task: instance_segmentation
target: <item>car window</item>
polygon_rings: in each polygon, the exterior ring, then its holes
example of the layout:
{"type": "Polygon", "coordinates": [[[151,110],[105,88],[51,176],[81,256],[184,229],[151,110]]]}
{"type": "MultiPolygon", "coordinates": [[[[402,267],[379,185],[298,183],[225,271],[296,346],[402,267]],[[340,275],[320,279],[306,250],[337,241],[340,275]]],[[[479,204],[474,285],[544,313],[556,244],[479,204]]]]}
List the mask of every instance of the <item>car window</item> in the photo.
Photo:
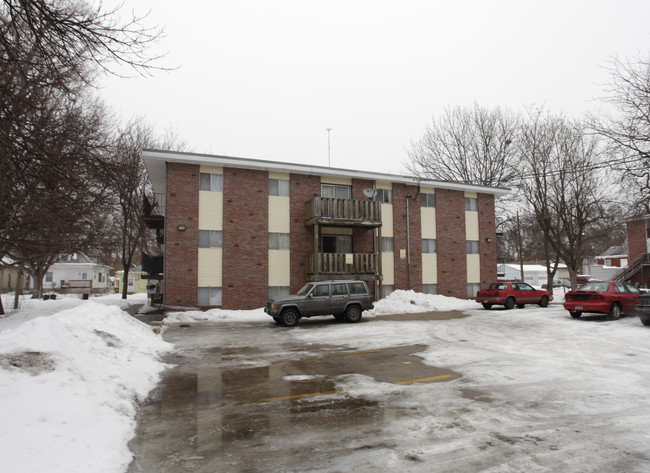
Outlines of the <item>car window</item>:
{"type": "Polygon", "coordinates": [[[490,290],[507,290],[508,288],[507,284],[499,283],[493,283],[495,284],[491,284],[489,287],[490,290]]]}
{"type": "Polygon", "coordinates": [[[349,283],[348,286],[350,294],[367,294],[367,292],[364,284],[362,283],[349,283]]]}
{"type": "Polygon", "coordinates": [[[319,296],[329,296],[329,287],[328,283],[323,285],[317,285],[315,289],[313,295],[318,297],[319,296]]]}
{"type": "Polygon", "coordinates": [[[534,291],[534,288],[531,286],[525,283],[521,283],[517,286],[519,286],[519,289],[517,290],[524,291],[534,291]]]}
{"type": "Polygon", "coordinates": [[[347,285],[345,284],[332,284],[331,287],[331,293],[333,296],[338,295],[347,295],[347,285]]]}
{"type": "Polygon", "coordinates": [[[615,288],[615,292],[618,293],[628,293],[628,291],[624,283],[620,282],[616,282],[614,286],[615,288]]]}
{"type": "Polygon", "coordinates": [[[634,286],[629,284],[625,284],[626,287],[629,292],[633,294],[640,294],[641,292],[639,289],[634,286]]]}
{"type": "Polygon", "coordinates": [[[607,282],[589,282],[584,284],[579,287],[579,290],[587,291],[606,292],[609,290],[609,283],[607,282]]]}

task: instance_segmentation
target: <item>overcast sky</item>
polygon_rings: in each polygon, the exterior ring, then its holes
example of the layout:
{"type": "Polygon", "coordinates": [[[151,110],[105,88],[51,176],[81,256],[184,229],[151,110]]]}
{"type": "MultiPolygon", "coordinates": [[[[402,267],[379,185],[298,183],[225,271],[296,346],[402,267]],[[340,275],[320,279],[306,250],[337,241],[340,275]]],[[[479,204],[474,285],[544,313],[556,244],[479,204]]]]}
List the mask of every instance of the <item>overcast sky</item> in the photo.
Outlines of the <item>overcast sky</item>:
{"type": "Polygon", "coordinates": [[[195,152],[328,166],[328,131],[331,127],[331,167],[401,173],[410,143],[421,137],[427,124],[447,106],[468,105],[503,106],[519,112],[531,104],[544,104],[551,110],[577,116],[600,108],[598,101],[608,76],[605,67],[610,56],[635,57],[650,52],[650,0],[538,1],[518,0],[434,1],[402,1],[216,0],[206,1],[126,0],[124,11],[151,12],[146,24],[164,26],[166,35],[159,47],[168,54],[160,64],[178,69],[144,78],[103,80],[102,96],[125,119],[142,115],[161,132],[167,127],[176,130],[195,152]]]}

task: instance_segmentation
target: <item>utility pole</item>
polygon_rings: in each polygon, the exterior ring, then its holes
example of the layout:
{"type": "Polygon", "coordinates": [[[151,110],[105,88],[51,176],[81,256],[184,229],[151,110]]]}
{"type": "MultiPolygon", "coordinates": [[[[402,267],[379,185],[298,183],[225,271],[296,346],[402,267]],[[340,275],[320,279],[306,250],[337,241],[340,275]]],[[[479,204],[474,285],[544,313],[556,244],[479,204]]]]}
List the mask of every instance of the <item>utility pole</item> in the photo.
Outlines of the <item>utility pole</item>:
{"type": "Polygon", "coordinates": [[[326,129],[328,136],[328,166],[331,167],[331,155],[330,150],[331,152],[330,143],[330,133],[332,129],[333,128],[326,128],[326,129]]]}
{"type": "Polygon", "coordinates": [[[518,210],[516,214],[517,226],[517,232],[518,246],[519,254],[520,270],[521,282],[524,282],[523,256],[520,225],[519,216],[518,210]]]}

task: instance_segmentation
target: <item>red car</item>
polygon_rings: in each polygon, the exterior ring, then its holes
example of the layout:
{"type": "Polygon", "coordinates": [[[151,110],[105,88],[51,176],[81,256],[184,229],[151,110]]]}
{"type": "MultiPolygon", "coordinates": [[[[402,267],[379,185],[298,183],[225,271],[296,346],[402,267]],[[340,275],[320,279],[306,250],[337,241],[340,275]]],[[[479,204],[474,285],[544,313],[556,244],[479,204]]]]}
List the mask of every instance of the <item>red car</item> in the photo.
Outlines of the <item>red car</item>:
{"type": "Polygon", "coordinates": [[[568,310],[572,317],[577,318],[581,316],[583,312],[592,313],[601,313],[608,314],[610,318],[614,320],[619,318],[622,313],[629,313],[633,312],[638,304],[640,304],[639,297],[641,293],[637,288],[627,283],[614,281],[601,281],[591,280],[584,284],[574,291],[570,291],[565,294],[565,300],[563,307],[568,310]]]}
{"type": "Polygon", "coordinates": [[[489,309],[494,305],[504,305],[505,309],[512,309],[515,305],[521,309],[527,304],[537,304],[541,307],[547,307],[549,303],[553,298],[552,293],[545,290],[537,290],[528,284],[520,282],[501,282],[497,283],[492,283],[487,290],[479,291],[476,297],[476,301],[482,304],[485,309],[489,309]]]}

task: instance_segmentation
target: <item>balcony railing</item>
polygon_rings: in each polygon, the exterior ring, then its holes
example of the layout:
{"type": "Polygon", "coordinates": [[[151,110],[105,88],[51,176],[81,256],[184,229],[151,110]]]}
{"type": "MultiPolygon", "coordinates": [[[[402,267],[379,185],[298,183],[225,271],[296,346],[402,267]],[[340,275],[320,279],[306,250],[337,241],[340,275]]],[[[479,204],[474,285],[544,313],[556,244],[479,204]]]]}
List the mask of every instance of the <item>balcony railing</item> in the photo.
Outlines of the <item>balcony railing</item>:
{"type": "Polygon", "coordinates": [[[314,254],[308,255],[308,274],[376,274],[378,266],[378,254],[358,253],[349,254],[339,253],[319,253],[315,259],[314,254]]]}
{"type": "Polygon", "coordinates": [[[306,203],[306,225],[323,224],[350,225],[354,226],[375,227],[381,226],[381,203],[368,200],[359,200],[327,198],[317,197],[306,203]]]}

